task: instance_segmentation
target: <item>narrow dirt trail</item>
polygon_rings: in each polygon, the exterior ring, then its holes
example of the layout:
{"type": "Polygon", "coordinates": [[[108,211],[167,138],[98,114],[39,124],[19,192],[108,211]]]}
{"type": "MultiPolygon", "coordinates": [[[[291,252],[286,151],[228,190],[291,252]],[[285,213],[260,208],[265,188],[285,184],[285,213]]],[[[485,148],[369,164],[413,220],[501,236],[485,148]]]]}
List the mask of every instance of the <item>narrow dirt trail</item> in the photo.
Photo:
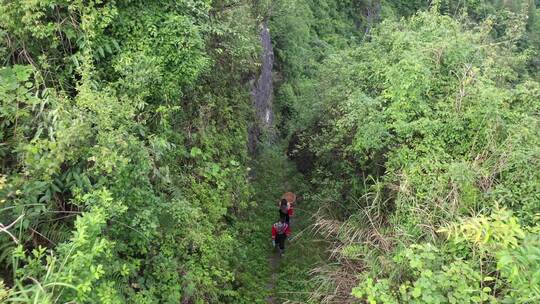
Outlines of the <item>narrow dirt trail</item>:
{"type": "Polygon", "coordinates": [[[259,227],[258,241],[263,250],[259,254],[260,261],[264,264],[264,272],[261,277],[260,285],[264,290],[264,296],[260,298],[262,303],[307,303],[308,291],[310,287],[310,272],[314,265],[321,261],[320,246],[312,237],[311,228],[313,224],[314,207],[311,203],[310,189],[304,177],[297,171],[294,163],[287,159],[282,146],[271,145],[264,148],[258,156],[255,169],[256,174],[253,183],[256,194],[256,198],[260,207],[257,211],[257,219],[253,219],[259,227]],[[293,192],[298,196],[294,207],[294,215],[291,219],[291,240],[286,240],[284,256],[280,257],[278,250],[271,246],[271,227],[278,219],[278,212],[277,203],[284,193],[289,191],[293,192]]]}
{"type": "Polygon", "coordinates": [[[271,272],[271,276],[269,281],[267,285],[267,289],[269,290],[271,295],[266,298],[266,302],[269,303],[277,303],[276,299],[275,298],[275,293],[276,285],[278,277],[278,272],[280,264],[280,258],[276,253],[269,255],[268,260],[270,266],[271,272]]]}

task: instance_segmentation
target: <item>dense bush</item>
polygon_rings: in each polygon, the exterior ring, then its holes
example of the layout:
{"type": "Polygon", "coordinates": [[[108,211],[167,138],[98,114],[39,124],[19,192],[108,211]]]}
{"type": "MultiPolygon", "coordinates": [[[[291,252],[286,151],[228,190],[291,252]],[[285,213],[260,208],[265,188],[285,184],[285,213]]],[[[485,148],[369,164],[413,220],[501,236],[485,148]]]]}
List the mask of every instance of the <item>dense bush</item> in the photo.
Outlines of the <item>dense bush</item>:
{"type": "MultiPolygon", "coordinates": [[[[457,8],[453,1],[435,1],[429,9],[401,19],[400,2],[366,4],[382,5],[381,14],[386,17],[358,42],[353,28],[349,36],[336,31],[345,44],[333,39],[318,58],[314,53],[307,59],[284,64],[310,70],[299,73],[285,71],[278,101],[290,119],[285,130],[291,139],[290,154],[307,173],[323,200],[316,227],[332,241],[332,256],[338,264],[318,270],[327,291],[314,293],[313,302],[334,302],[353,301],[352,296],[373,303],[460,303],[494,301],[529,303],[537,301],[540,294],[537,286],[538,258],[537,225],[540,205],[538,152],[540,147],[538,117],[540,94],[535,64],[538,44],[534,41],[536,12],[532,1],[522,1],[508,7],[507,3],[467,1],[457,8]],[[531,281],[518,280],[517,273],[526,271],[531,281]],[[313,160],[310,165],[303,162],[306,158],[313,160]]],[[[300,41],[297,45],[281,44],[280,61],[287,62],[298,51],[320,40],[327,41],[334,34],[316,32],[317,24],[327,24],[313,18],[304,31],[312,35],[305,44],[292,36],[281,40],[300,41]]],[[[280,16],[276,29],[283,28],[299,19],[287,22],[280,16]]],[[[316,13],[316,4],[304,1],[306,7],[316,13]]],[[[364,16],[368,11],[360,9],[355,12],[364,16]]]]}
{"type": "Polygon", "coordinates": [[[248,76],[256,70],[258,10],[246,1],[68,1],[47,0],[21,3],[4,0],[0,5],[0,55],[4,64],[0,70],[1,156],[0,222],[6,225],[14,223],[7,232],[0,234],[0,274],[4,281],[0,297],[13,301],[48,303],[75,301],[79,303],[187,303],[252,301],[237,291],[246,281],[234,271],[246,247],[239,246],[238,230],[233,227],[250,200],[251,190],[247,182],[246,128],[250,117],[248,76]]]}
{"type": "Polygon", "coordinates": [[[321,303],[534,303],[540,301],[540,187],[539,65],[540,17],[534,0],[507,1],[287,0],[74,1],[0,1],[0,301],[30,303],[263,303],[271,292],[266,285],[269,281],[295,301],[321,303]],[[280,134],[288,143],[287,153],[304,175],[299,177],[282,156],[279,143],[262,146],[255,161],[246,152],[247,129],[252,115],[249,92],[258,69],[258,25],[269,20],[276,56],[275,108],[280,134]],[[268,227],[274,219],[274,199],[287,187],[305,193],[306,205],[299,208],[301,228],[315,220],[313,230],[326,241],[313,243],[307,227],[300,232],[279,274],[270,275],[268,227]],[[331,260],[307,271],[329,255],[331,260]]]}

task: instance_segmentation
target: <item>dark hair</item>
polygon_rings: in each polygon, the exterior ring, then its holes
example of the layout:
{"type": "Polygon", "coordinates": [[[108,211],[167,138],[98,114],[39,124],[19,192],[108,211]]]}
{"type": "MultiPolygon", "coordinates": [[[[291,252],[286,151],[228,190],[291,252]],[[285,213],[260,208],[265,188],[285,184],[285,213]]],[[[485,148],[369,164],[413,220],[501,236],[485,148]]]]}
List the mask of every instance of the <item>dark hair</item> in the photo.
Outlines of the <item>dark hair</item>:
{"type": "Polygon", "coordinates": [[[281,198],[281,205],[285,205],[289,203],[288,202],[287,199],[283,198],[282,200],[281,198]]]}
{"type": "Polygon", "coordinates": [[[281,214],[279,220],[279,221],[283,223],[286,222],[286,216],[283,214],[281,214]]]}

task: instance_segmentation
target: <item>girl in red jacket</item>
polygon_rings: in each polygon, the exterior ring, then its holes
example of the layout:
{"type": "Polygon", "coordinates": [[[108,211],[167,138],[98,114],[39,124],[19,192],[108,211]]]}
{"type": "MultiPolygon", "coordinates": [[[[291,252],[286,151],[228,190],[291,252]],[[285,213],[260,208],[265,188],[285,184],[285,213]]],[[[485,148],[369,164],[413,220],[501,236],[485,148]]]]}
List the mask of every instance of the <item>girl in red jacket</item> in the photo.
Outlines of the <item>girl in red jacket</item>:
{"type": "Polygon", "coordinates": [[[286,220],[285,216],[280,216],[280,220],[272,226],[272,243],[274,247],[277,245],[279,246],[279,251],[281,256],[283,256],[285,248],[285,240],[290,236],[291,232],[289,225],[286,221],[286,220]]]}

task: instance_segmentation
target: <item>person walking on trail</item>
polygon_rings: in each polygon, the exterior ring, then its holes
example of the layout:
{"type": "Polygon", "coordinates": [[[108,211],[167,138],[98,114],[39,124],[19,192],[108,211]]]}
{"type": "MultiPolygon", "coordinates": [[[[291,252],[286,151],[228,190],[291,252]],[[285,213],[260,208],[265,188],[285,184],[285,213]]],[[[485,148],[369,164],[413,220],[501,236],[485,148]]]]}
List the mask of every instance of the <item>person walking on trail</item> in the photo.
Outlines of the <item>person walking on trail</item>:
{"type": "Polygon", "coordinates": [[[286,220],[285,216],[281,216],[278,222],[274,223],[272,227],[272,243],[274,247],[278,246],[279,250],[281,256],[283,256],[285,249],[285,243],[286,239],[290,237],[291,233],[290,227],[286,220]]]}
{"type": "Polygon", "coordinates": [[[279,214],[280,218],[285,216],[285,220],[287,224],[290,224],[290,216],[291,218],[294,214],[294,211],[292,206],[291,204],[287,199],[283,198],[284,199],[281,199],[279,207],[279,214]]]}

